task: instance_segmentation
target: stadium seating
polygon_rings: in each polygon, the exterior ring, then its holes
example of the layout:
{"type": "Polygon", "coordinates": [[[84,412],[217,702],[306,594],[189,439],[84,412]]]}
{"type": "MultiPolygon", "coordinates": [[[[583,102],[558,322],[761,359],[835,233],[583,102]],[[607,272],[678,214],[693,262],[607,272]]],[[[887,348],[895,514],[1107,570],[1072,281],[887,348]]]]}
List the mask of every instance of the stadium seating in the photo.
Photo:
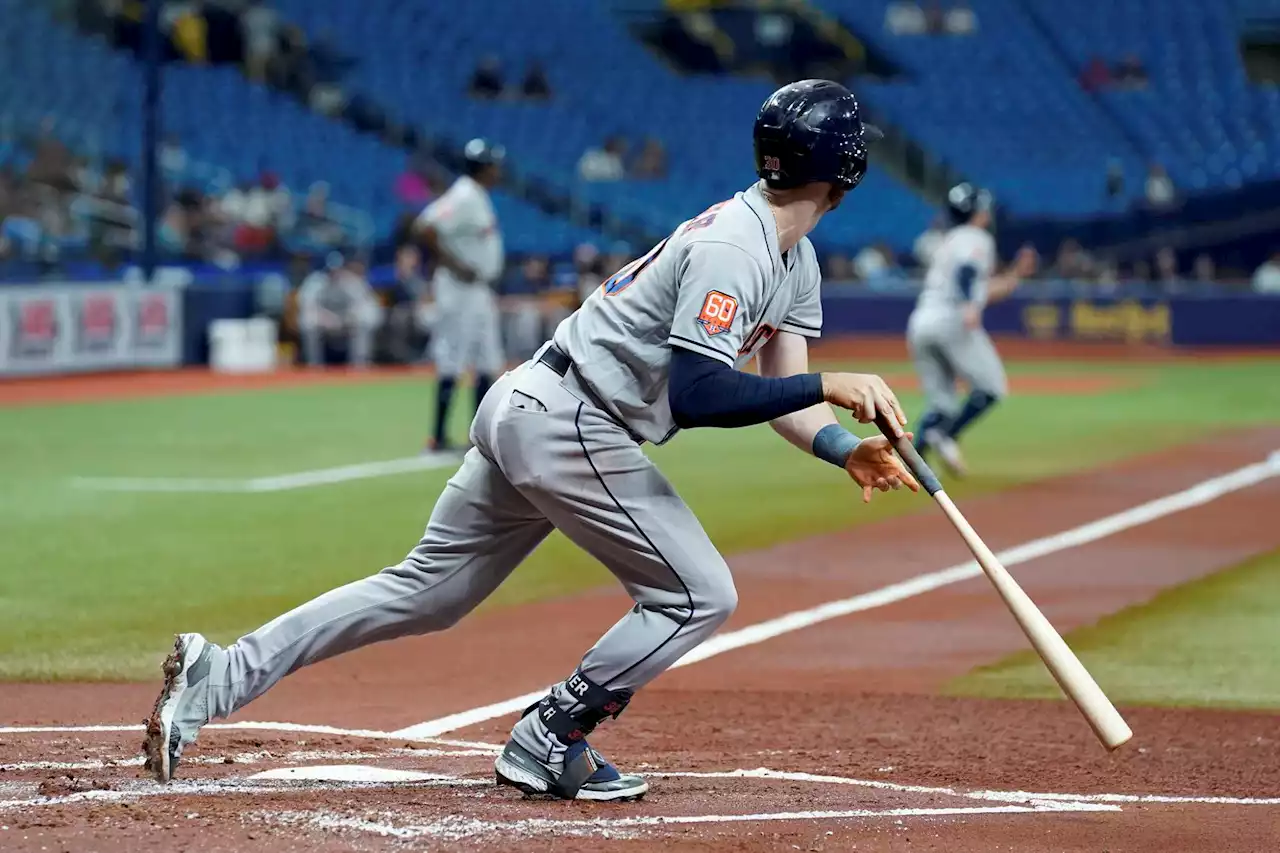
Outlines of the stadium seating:
{"type": "Polygon", "coordinates": [[[957,169],[993,187],[1016,212],[1049,215],[1085,215],[1104,209],[1104,173],[1112,157],[1124,166],[1129,199],[1139,197],[1148,164],[1158,161],[1168,168],[1176,185],[1188,190],[1228,186],[1276,175],[1280,167],[1280,96],[1274,88],[1248,85],[1239,56],[1237,25],[1242,10],[1276,13],[1280,7],[1274,0],[1239,2],[1196,0],[970,0],[979,22],[978,33],[968,36],[927,35],[895,36],[884,30],[884,12],[891,0],[820,0],[820,4],[855,28],[860,35],[906,69],[910,79],[863,86],[866,98],[957,169]],[[1132,52],[1144,60],[1152,81],[1146,90],[1104,90],[1092,96],[1078,85],[1078,74],[1094,55],[1111,64],[1132,52]]]}
{"type": "MultiPolygon", "coordinates": [[[[237,69],[226,67],[204,68],[174,64],[166,67],[162,104],[165,133],[175,133],[192,158],[224,167],[238,180],[253,181],[264,170],[273,171],[297,193],[318,179],[329,182],[333,200],[371,212],[379,237],[387,237],[400,210],[392,192],[394,179],[405,166],[406,153],[362,134],[343,123],[318,116],[289,97],[246,81],[237,69]]],[[[50,20],[45,10],[14,3],[0,24],[4,47],[0,58],[0,114],[13,117],[14,128],[33,130],[45,115],[56,116],[59,136],[79,150],[123,159],[136,168],[141,147],[142,82],[139,64],[96,39],[81,36],[50,20]]],[[[515,198],[499,193],[494,200],[511,252],[566,253],[580,242],[602,243],[599,233],[551,216],[515,198]]]]}
{"type": "Polygon", "coordinates": [[[1003,203],[1016,212],[1062,215],[1086,214],[1098,209],[1102,201],[1106,163],[1110,157],[1120,158],[1132,176],[1141,172],[1141,160],[1136,149],[1072,77],[1019,4],[1013,0],[975,0],[971,3],[979,22],[978,32],[968,36],[927,35],[895,36],[884,28],[885,11],[891,0],[824,0],[820,3],[905,71],[904,79],[864,85],[867,101],[959,171],[993,188],[1003,203]]]}
{"type": "Polygon", "coordinates": [[[1042,20],[1074,67],[1082,67],[1095,56],[1109,63],[1132,54],[1141,59],[1151,78],[1147,88],[1103,90],[1098,95],[1113,117],[1138,143],[1144,156],[1165,166],[1176,184],[1193,190],[1280,177],[1280,89],[1249,84],[1239,54],[1239,28],[1242,12],[1280,14],[1280,3],[1255,1],[1239,4],[1198,0],[1109,0],[1105,3],[1064,4],[1053,0],[1028,0],[1033,12],[1042,20]]]}
{"type": "MultiPolygon", "coordinates": [[[[612,212],[644,223],[661,233],[752,181],[750,126],[759,105],[773,87],[767,80],[681,77],[666,66],[628,31],[614,4],[600,0],[558,0],[554,3],[530,3],[525,0],[470,0],[466,3],[427,3],[404,0],[273,0],[273,5],[315,39],[326,38],[358,62],[349,79],[353,88],[381,100],[399,117],[425,129],[457,139],[483,134],[505,144],[525,169],[574,188],[586,198],[608,204],[612,212]],[[590,185],[576,181],[576,163],[583,152],[613,134],[622,134],[637,146],[646,135],[659,138],[667,149],[671,176],[665,181],[590,185]],[[528,62],[539,59],[545,65],[555,97],[548,103],[487,102],[470,99],[465,90],[478,61],[487,54],[500,55],[508,83],[519,83],[528,62]]],[[[922,200],[884,173],[874,173],[818,237],[830,245],[852,248],[881,238],[902,249],[927,225],[932,211],[922,200]]]]}

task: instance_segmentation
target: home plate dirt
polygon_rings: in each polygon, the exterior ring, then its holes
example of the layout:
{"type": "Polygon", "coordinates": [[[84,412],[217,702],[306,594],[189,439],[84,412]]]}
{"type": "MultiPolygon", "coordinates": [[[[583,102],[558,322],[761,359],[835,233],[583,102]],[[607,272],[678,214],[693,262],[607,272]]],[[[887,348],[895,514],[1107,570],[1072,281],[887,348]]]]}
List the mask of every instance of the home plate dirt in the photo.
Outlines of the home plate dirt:
{"type": "MultiPolygon", "coordinates": [[[[249,709],[247,720],[287,721],[313,730],[210,728],[183,760],[179,781],[164,788],[141,776],[138,722],[150,706],[156,684],[5,685],[0,701],[0,851],[159,851],[536,850],[577,851],[621,850],[1017,851],[1274,851],[1280,823],[1280,727],[1274,714],[1124,707],[1135,740],[1116,754],[1106,754],[1069,703],[962,699],[938,695],[945,680],[1026,643],[983,578],[971,578],[725,652],[663,675],[592,741],[621,765],[648,775],[653,789],[642,802],[610,805],[532,800],[493,784],[492,759],[512,721],[507,714],[424,740],[390,734],[539,689],[561,674],[627,603],[615,590],[481,614],[442,635],[382,645],[299,673],[249,709]]],[[[1280,479],[1271,477],[1199,505],[1019,565],[1014,574],[1063,631],[1280,545],[1280,525],[1258,523],[1280,515],[1280,479]]],[[[730,559],[743,602],[730,631],[963,562],[965,550],[937,513],[923,514],[730,559]]],[[[1009,548],[1188,488],[1266,456],[1280,444],[1280,431],[1263,430],[965,503],[966,513],[994,548],[1009,548]]]]}

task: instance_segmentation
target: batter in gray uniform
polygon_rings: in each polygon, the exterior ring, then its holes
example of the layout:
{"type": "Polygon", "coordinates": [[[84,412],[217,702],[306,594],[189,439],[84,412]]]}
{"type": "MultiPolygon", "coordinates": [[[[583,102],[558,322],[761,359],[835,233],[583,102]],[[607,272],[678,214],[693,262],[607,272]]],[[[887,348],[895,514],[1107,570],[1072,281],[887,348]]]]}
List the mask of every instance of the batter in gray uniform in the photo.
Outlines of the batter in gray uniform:
{"type": "Polygon", "coordinates": [[[1033,250],[1023,248],[1011,269],[993,277],[996,255],[995,242],[989,230],[994,217],[991,194],[966,183],[952,188],[948,195],[948,212],[954,224],[932,256],[919,299],[908,323],[907,342],[929,407],[919,422],[916,443],[917,451],[935,450],[953,474],[962,477],[966,467],[956,439],[967,427],[1008,393],[1004,367],[991,339],[982,327],[982,312],[986,305],[1010,295],[1021,278],[1035,271],[1036,257],[1033,250]],[[961,404],[956,383],[962,380],[969,388],[969,397],[961,404]]]}
{"type": "Polygon", "coordinates": [[[666,443],[682,428],[766,423],[802,450],[845,469],[869,500],[873,489],[917,488],[881,435],[860,441],[838,424],[830,404],[850,410],[864,423],[883,413],[901,429],[907,421],[892,392],[878,376],[808,372],[807,339],[820,333],[819,268],[806,234],[861,180],[867,163],[863,128],[854,96],[834,82],[810,80],[783,87],[763,105],[754,129],[759,183],[686,222],[652,250],[615,273],[566,320],[533,359],[501,377],[485,397],[470,430],[473,447],[441,496],[420,542],[400,564],[310,601],[223,649],[194,634],[181,634],[165,667],[165,683],[146,731],[147,766],[161,782],[171,777],[183,747],[208,720],[229,715],[302,666],[381,640],[446,629],[482,602],[554,528],[607,565],[637,603],[582,658],[575,670],[520,718],[495,766],[498,781],[529,793],[594,800],[636,799],[649,789],[644,778],[620,772],[587,744],[586,737],[602,720],[620,715],[635,692],[708,637],[734,610],[738,598],[729,568],[689,508],[642,450],[642,443],[666,443]],[[758,354],[760,376],[738,370],[758,354]]]}

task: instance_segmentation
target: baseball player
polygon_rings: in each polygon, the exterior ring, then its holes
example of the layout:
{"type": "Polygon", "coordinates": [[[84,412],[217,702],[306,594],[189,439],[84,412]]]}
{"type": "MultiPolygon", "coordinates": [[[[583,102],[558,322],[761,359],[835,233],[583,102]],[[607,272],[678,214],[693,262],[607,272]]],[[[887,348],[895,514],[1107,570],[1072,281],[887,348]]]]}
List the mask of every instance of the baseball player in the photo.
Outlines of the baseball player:
{"type": "Polygon", "coordinates": [[[1024,247],[1009,270],[993,276],[996,259],[995,241],[989,230],[993,222],[993,201],[989,192],[964,182],[949,190],[946,207],[952,224],[931,259],[917,304],[908,322],[907,342],[928,406],[916,429],[917,451],[935,450],[954,476],[963,476],[967,469],[956,440],[964,430],[1008,393],[1004,367],[991,339],[981,325],[984,306],[1003,299],[1015,290],[1022,278],[1035,272],[1037,260],[1034,250],[1024,247]],[[962,405],[957,394],[957,380],[963,380],[970,391],[962,405]]]}
{"type": "Polygon", "coordinates": [[[434,430],[427,442],[427,450],[451,450],[447,434],[448,415],[458,376],[468,369],[474,370],[477,408],[504,364],[500,327],[499,305],[493,286],[502,273],[504,264],[503,242],[489,193],[500,180],[504,148],[473,138],[463,150],[467,173],[459,177],[444,194],[425,208],[415,222],[415,229],[437,262],[431,285],[436,310],[431,335],[431,355],[437,371],[437,400],[434,430]]]}
{"type": "Polygon", "coordinates": [[[165,682],[146,730],[147,767],[162,782],[171,777],[182,750],[209,720],[230,715],[299,667],[378,641],[446,629],[482,602],[553,529],[558,529],[609,567],[636,603],[586,654],[573,672],[521,716],[495,766],[498,781],[524,791],[567,799],[632,800],[649,790],[644,778],[619,772],[584,739],[599,723],[623,712],[634,693],[707,638],[735,610],[737,595],[728,566],[686,504],[641,448],[644,442],[662,444],[689,427],[738,427],[767,422],[796,448],[845,470],[869,500],[874,489],[919,488],[880,436],[860,440],[838,424],[831,406],[847,409],[864,423],[883,413],[900,433],[907,420],[890,388],[876,375],[808,372],[807,340],[818,335],[822,324],[818,263],[806,234],[859,183],[866,169],[866,139],[855,97],[837,83],[809,79],[783,87],[765,102],[755,122],[755,159],[760,182],[700,214],[606,280],[527,362],[501,377],[485,397],[470,430],[474,445],[436,504],[421,540],[403,562],[317,598],[222,649],[197,634],[181,634],[164,668],[165,682]],[[758,355],[759,375],[740,370],[758,355]]]}

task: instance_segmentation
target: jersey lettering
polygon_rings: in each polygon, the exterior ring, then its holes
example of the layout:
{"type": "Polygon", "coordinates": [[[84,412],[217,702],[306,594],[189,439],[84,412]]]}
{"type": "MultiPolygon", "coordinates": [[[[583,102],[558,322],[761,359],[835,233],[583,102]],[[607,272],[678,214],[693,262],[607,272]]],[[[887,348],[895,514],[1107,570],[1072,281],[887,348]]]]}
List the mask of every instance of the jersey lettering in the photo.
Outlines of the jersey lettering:
{"type": "Polygon", "coordinates": [[[734,297],[712,289],[706,296],[701,310],[696,320],[708,336],[714,336],[729,331],[738,308],[738,302],[734,297]]]}
{"type": "Polygon", "coordinates": [[[663,249],[670,238],[664,238],[645,255],[630,262],[624,266],[602,284],[603,293],[607,296],[614,296],[621,292],[633,283],[637,275],[653,262],[663,249]]]}
{"type": "Polygon", "coordinates": [[[716,212],[725,206],[729,202],[725,201],[714,205],[709,208],[697,217],[689,222],[685,227],[686,232],[706,227],[712,224],[716,218],[716,212]]]}

